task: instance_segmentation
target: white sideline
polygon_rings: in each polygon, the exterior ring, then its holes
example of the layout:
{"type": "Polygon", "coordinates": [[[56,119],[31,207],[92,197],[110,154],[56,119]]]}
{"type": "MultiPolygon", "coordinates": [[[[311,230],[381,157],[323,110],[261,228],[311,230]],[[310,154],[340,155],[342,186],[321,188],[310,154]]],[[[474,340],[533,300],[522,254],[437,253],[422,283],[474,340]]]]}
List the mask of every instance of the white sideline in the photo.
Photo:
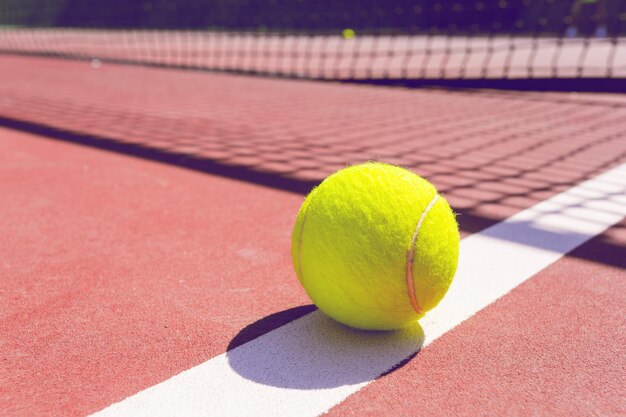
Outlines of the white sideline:
{"type": "Polygon", "coordinates": [[[395,333],[370,333],[355,331],[340,326],[316,311],[169,379],[101,410],[94,416],[301,416],[317,416],[330,409],[396,365],[510,291],[575,248],[621,220],[626,214],[626,163],[519,213],[504,221],[462,240],[459,268],[454,283],[441,304],[422,319],[419,326],[395,333]]]}

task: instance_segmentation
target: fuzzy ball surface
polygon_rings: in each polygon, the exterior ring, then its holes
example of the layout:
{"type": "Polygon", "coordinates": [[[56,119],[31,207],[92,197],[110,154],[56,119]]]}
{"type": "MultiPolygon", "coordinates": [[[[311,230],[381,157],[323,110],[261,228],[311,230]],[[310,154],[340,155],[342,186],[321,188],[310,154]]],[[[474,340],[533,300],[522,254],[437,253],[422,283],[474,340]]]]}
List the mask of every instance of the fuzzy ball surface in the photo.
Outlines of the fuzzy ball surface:
{"type": "Polygon", "coordinates": [[[317,307],[329,316],[351,327],[374,330],[388,330],[401,328],[413,323],[438,304],[450,286],[457,267],[460,237],[455,216],[447,202],[428,181],[405,169],[390,165],[372,162],[348,167],[329,176],[307,196],[299,211],[292,235],[292,258],[295,271],[301,283],[317,307]]]}

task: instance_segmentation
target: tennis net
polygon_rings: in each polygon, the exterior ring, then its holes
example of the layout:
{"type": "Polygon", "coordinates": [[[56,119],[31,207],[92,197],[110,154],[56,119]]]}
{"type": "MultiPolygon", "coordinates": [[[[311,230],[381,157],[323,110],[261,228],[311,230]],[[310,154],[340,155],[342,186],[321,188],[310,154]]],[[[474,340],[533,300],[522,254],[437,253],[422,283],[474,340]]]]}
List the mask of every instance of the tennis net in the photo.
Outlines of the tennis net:
{"type": "Polygon", "coordinates": [[[219,1],[179,0],[113,0],[95,3],[87,0],[6,0],[0,3],[0,52],[43,55],[92,60],[94,65],[107,61],[318,79],[356,80],[363,79],[430,79],[583,78],[626,78],[626,0],[501,0],[497,1],[471,0],[444,1],[366,0],[355,2],[288,0],[239,0],[219,1]]]}

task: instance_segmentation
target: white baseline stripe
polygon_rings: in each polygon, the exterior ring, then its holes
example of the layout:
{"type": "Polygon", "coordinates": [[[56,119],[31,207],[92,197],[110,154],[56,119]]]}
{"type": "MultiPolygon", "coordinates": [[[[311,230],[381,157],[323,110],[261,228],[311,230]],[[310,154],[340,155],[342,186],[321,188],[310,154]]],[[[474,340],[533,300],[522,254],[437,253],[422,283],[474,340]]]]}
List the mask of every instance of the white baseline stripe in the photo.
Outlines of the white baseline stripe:
{"type": "Polygon", "coordinates": [[[105,416],[316,416],[328,410],[376,378],[513,289],[575,248],[621,220],[626,214],[626,163],[515,215],[505,221],[464,239],[461,244],[459,268],[454,282],[441,304],[420,321],[420,325],[395,333],[373,333],[351,330],[337,324],[316,311],[104,409],[94,415],[105,416]]]}

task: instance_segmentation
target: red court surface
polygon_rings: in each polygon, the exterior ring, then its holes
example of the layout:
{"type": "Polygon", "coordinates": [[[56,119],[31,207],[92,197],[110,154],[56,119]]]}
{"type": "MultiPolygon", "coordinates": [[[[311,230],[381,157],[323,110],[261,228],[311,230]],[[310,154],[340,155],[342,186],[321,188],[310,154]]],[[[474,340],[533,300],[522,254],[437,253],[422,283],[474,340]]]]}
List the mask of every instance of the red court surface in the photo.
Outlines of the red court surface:
{"type": "MultiPolygon", "coordinates": [[[[0,76],[0,255],[0,415],[88,415],[223,354],[311,311],[310,303],[292,271],[290,252],[291,228],[305,193],[329,173],[345,165],[373,159],[406,165],[435,183],[458,213],[462,236],[467,237],[574,186],[626,162],[626,98],[622,96],[393,89],[256,78],[106,64],[96,70],[86,62],[0,56],[0,76]]],[[[393,371],[380,377],[328,410],[330,415],[589,415],[618,416],[626,414],[626,224],[624,218],[436,340],[393,371]]]]}

